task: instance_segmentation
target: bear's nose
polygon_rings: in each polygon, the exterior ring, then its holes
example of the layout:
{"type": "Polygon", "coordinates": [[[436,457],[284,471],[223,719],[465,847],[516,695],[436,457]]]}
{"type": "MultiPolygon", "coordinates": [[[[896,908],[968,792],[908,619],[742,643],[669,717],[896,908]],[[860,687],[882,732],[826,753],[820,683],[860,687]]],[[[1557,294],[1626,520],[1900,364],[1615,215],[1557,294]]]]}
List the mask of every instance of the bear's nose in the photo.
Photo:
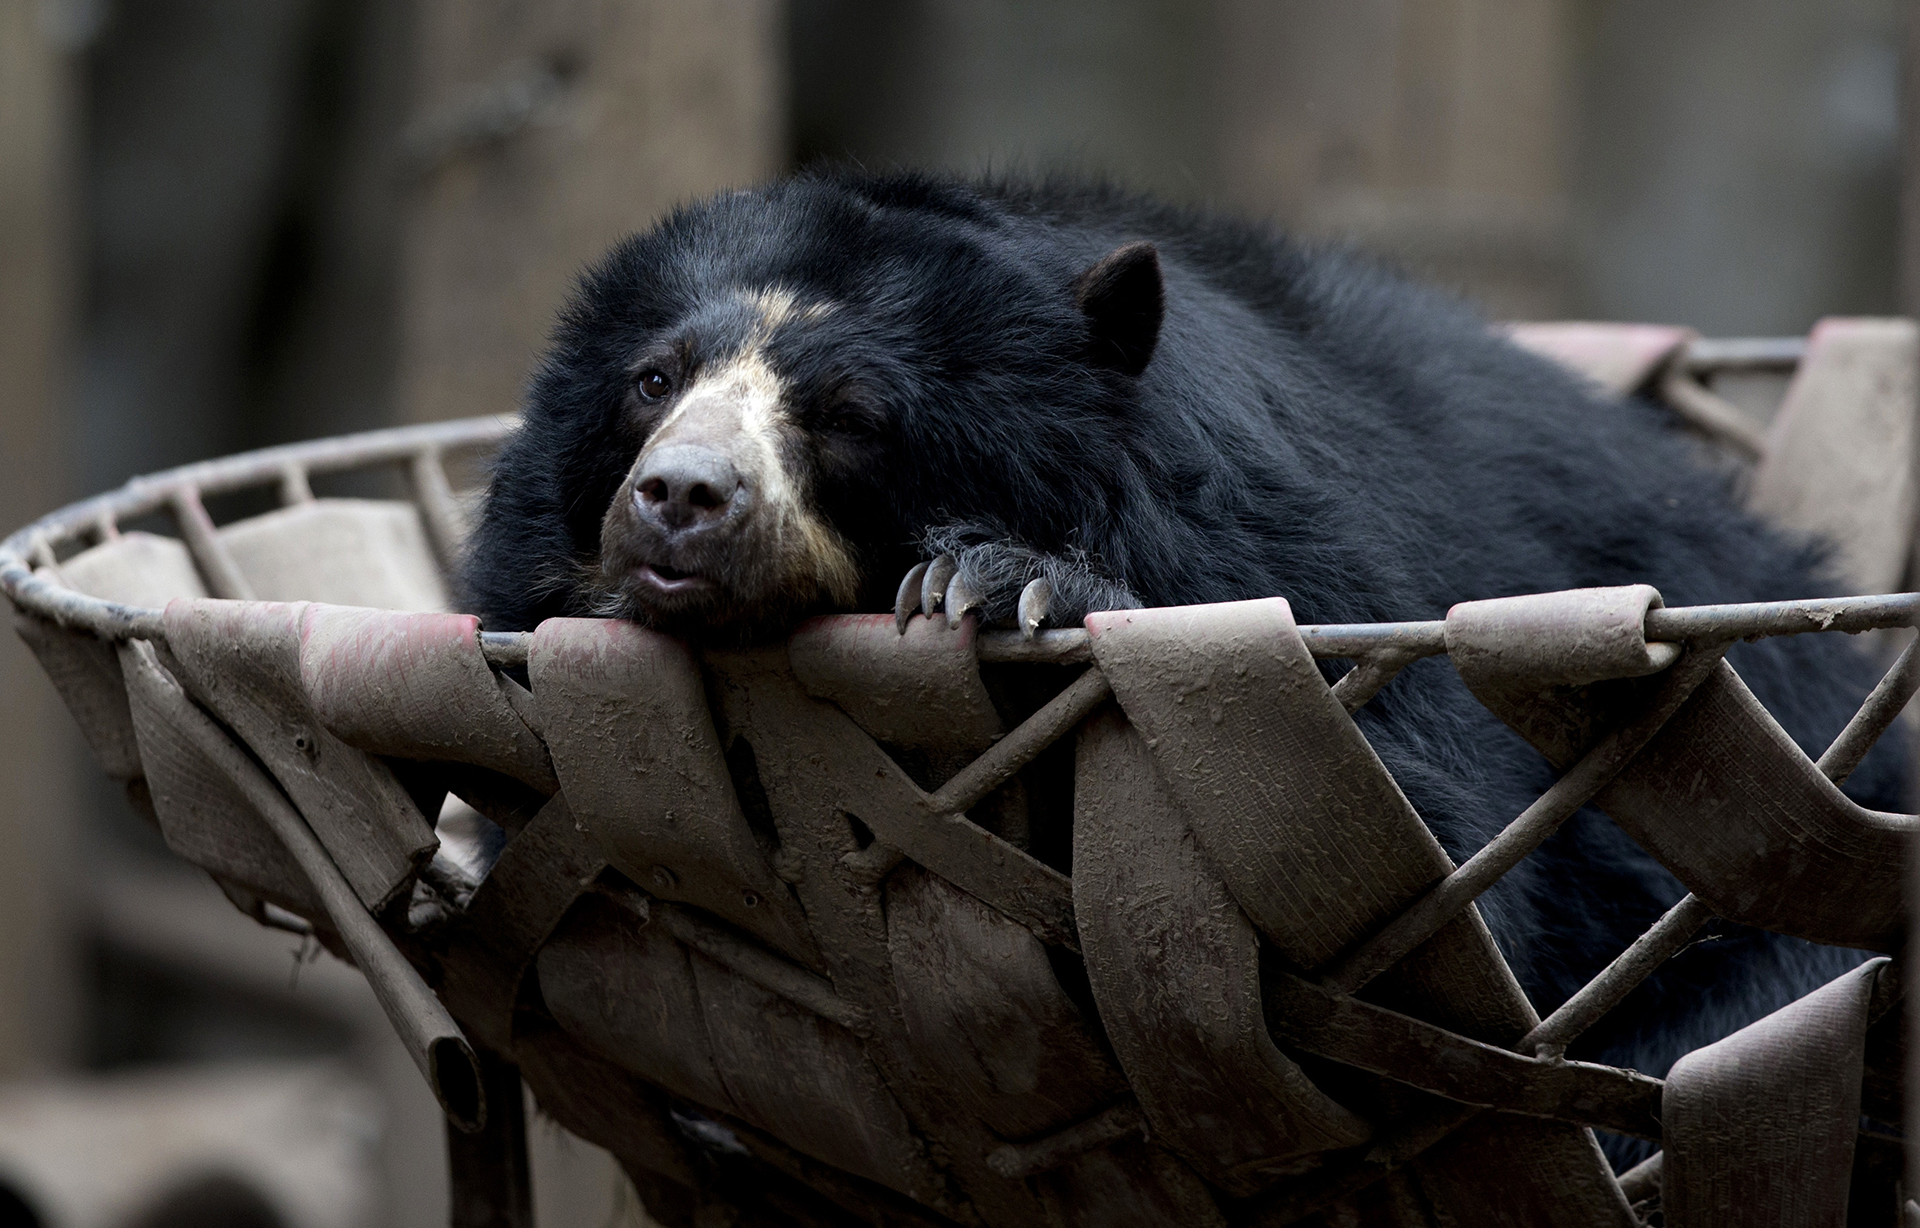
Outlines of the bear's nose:
{"type": "Polygon", "coordinates": [[[635,482],[633,499],[640,516],[674,532],[704,527],[724,519],[742,487],[740,473],[728,457],[708,447],[684,444],[662,448],[651,459],[635,482]]]}

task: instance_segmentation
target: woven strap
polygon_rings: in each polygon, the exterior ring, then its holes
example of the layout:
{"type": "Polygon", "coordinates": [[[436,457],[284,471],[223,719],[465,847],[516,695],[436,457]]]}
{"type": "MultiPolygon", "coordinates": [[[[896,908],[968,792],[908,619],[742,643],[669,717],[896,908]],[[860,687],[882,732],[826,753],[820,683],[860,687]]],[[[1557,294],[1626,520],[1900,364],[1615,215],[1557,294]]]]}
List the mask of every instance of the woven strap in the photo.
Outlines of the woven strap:
{"type": "MultiPolygon", "coordinates": [[[[1904,941],[1902,870],[1915,819],[1868,810],[1843,795],[1804,754],[1724,661],[1639,754],[1594,797],[1597,805],[1722,917],[1820,942],[1885,950],[1904,941]]],[[[1455,665],[1474,696],[1563,769],[1625,715],[1643,706],[1654,680],[1634,677],[1646,650],[1621,633],[1624,596],[1646,608],[1658,602],[1650,588],[1581,590],[1458,605],[1449,614],[1446,634],[1455,665]],[[1540,660],[1562,659],[1583,661],[1564,681],[1574,684],[1604,676],[1593,671],[1612,661],[1616,680],[1573,686],[1543,682],[1533,672],[1540,660]],[[1501,650],[1504,644],[1530,644],[1525,656],[1501,650]]]]}
{"type": "MultiPolygon", "coordinates": [[[[1152,758],[1158,784],[1192,829],[1194,870],[1209,864],[1230,895],[1204,924],[1217,928],[1241,912],[1295,967],[1318,968],[1402,911],[1453,866],[1320,675],[1283,599],[1115,613],[1090,616],[1095,658],[1152,758]]],[[[1489,1118],[1416,1165],[1429,1195],[1451,1212],[1482,1224],[1628,1225],[1632,1216],[1587,1129],[1489,1118]]],[[[1376,984],[1396,1008],[1490,1043],[1509,1044],[1538,1021],[1476,912],[1469,909],[1376,984]]],[[[1169,1093],[1234,1105],[1250,1065],[1221,1065],[1205,1090],[1168,1084],[1169,1093]]],[[[1151,992],[1138,984],[1104,995],[1101,1012],[1113,1027],[1110,1004],[1151,992]]],[[[1137,1088],[1177,1073],[1149,1065],[1127,1069],[1137,1088]]],[[[1097,994],[1103,982],[1091,940],[1086,951],[1097,994]]],[[[1108,908],[1130,907],[1126,893],[1107,892],[1108,908]]],[[[1156,799],[1141,796],[1134,806],[1150,817],[1156,799]]],[[[1085,864],[1076,852],[1076,899],[1080,894],[1085,864]]],[[[1097,923],[1081,906],[1083,936],[1097,923]]],[[[1177,1147],[1160,1119],[1155,1132],[1177,1147]]]]}
{"type": "Polygon", "coordinates": [[[1669,1228],[1842,1228],[1847,1222],[1848,1193],[1860,1116],[1861,1083],[1869,1005],[1875,978],[1887,960],[1878,958],[1726,1038],[1681,1057],[1668,1076],[1662,1114],[1665,1150],[1663,1204],[1669,1228]]]}

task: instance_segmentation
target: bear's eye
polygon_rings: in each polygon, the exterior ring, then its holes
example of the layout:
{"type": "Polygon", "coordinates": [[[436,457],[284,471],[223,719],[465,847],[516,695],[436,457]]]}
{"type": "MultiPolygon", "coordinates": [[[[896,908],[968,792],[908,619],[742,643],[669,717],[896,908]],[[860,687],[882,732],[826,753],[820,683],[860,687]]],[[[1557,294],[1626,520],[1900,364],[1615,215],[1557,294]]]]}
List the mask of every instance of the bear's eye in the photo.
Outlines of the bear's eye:
{"type": "Polygon", "coordinates": [[[638,375],[635,386],[642,398],[649,401],[656,401],[664,398],[672,392],[673,386],[671,379],[664,373],[656,369],[650,369],[638,375]]]}
{"type": "Polygon", "coordinates": [[[844,436],[865,437],[878,433],[879,425],[873,412],[859,403],[848,402],[829,408],[818,420],[820,428],[827,432],[844,436]]]}

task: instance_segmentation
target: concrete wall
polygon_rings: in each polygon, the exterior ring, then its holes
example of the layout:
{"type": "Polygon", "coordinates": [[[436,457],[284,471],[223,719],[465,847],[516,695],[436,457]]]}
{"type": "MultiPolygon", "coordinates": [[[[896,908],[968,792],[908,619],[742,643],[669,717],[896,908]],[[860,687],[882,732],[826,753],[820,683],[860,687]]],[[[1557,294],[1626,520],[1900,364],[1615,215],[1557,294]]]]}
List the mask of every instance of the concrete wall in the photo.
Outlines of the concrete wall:
{"type": "Polygon", "coordinates": [[[1584,75],[1574,179],[1579,247],[1573,300],[1590,315],[1687,323],[1720,334],[1801,332],[1821,313],[1886,313],[1895,309],[1901,0],[1691,0],[1611,0],[1592,5],[1582,34],[1584,75]]]}
{"type": "Polygon", "coordinates": [[[1081,166],[1165,195],[1273,218],[1306,235],[1345,239],[1480,300],[1495,316],[1668,319],[1719,332],[1802,332],[1819,314],[1885,311],[1894,299],[1897,0],[1267,0],[1124,0],[1115,4],[929,0],[794,0],[793,56],[796,154],[960,168],[1081,166]]]}

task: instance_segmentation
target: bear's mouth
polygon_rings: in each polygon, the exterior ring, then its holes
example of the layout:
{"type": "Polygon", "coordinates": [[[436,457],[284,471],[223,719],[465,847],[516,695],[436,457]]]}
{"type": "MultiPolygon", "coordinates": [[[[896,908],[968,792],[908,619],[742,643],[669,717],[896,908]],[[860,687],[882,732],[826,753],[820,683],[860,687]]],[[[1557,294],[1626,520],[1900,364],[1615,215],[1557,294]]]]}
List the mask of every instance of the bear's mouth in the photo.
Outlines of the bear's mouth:
{"type": "Polygon", "coordinates": [[[662,563],[643,563],[634,569],[635,577],[643,588],[659,595],[681,597],[713,590],[716,586],[715,581],[696,572],[684,571],[662,563]]]}

